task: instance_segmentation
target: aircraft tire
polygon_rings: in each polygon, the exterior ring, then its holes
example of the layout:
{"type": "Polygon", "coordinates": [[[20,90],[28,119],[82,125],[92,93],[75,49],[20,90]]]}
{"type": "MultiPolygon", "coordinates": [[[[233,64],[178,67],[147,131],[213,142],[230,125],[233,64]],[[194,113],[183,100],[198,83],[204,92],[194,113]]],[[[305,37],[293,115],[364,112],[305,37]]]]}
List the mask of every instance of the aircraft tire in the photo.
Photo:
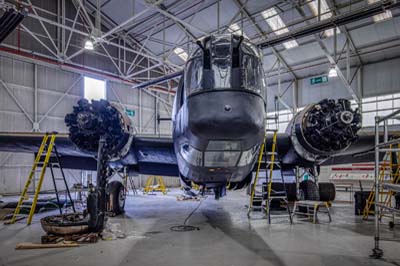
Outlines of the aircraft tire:
{"type": "Polygon", "coordinates": [[[300,183],[300,190],[302,190],[302,193],[304,197],[304,200],[310,200],[319,201],[320,199],[319,190],[317,185],[314,181],[310,180],[305,180],[300,183]]]}
{"type": "Polygon", "coordinates": [[[335,199],[336,193],[335,185],[333,183],[329,182],[320,182],[319,185],[319,190],[320,200],[323,201],[332,201],[335,199]]]}
{"type": "MultiPolygon", "coordinates": [[[[285,188],[288,202],[289,201],[295,201],[296,199],[296,183],[285,183],[285,188]]],[[[283,191],[283,184],[279,182],[272,182],[272,190],[279,191],[283,191]]],[[[265,188],[263,189],[267,190],[267,184],[265,184],[265,188]]]]}
{"type": "Polygon", "coordinates": [[[287,197],[288,201],[296,201],[297,196],[296,189],[296,183],[286,183],[285,186],[287,194],[287,197]]]}
{"type": "Polygon", "coordinates": [[[124,212],[124,210],[126,195],[125,190],[123,184],[117,181],[114,181],[108,184],[109,194],[109,207],[110,205],[109,211],[113,213],[114,215],[118,215],[124,212]]]}

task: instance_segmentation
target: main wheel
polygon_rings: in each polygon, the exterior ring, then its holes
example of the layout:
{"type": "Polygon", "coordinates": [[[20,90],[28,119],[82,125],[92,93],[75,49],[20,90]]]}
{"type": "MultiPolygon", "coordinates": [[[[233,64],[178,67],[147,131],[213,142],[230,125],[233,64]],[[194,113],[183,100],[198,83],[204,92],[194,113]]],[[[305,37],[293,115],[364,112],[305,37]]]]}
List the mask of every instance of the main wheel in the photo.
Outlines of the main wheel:
{"type": "Polygon", "coordinates": [[[296,193],[296,183],[286,183],[285,186],[287,194],[288,201],[296,201],[297,196],[296,193]]]}
{"type": "Polygon", "coordinates": [[[113,213],[114,215],[118,215],[124,212],[125,201],[126,197],[125,189],[122,183],[121,183],[117,181],[112,181],[114,182],[109,183],[108,187],[109,193],[109,211],[113,213]]]}
{"type": "Polygon", "coordinates": [[[314,181],[308,180],[306,180],[301,182],[299,187],[301,191],[300,194],[302,194],[304,200],[310,200],[319,201],[320,199],[319,191],[318,187],[314,181]]]}
{"type": "Polygon", "coordinates": [[[327,182],[319,182],[318,187],[319,185],[319,190],[320,200],[323,201],[332,201],[335,199],[336,193],[335,185],[333,183],[327,182]]]}
{"type": "MultiPolygon", "coordinates": [[[[299,199],[302,200],[308,200],[319,201],[320,199],[318,187],[314,181],[310,180],[305,180],[300,183],[299,188],[299,199]]],[[[308,211],[308,207],[305,207],[299,206],[299,211],[305,213],[309,212],[308,211]]]]}

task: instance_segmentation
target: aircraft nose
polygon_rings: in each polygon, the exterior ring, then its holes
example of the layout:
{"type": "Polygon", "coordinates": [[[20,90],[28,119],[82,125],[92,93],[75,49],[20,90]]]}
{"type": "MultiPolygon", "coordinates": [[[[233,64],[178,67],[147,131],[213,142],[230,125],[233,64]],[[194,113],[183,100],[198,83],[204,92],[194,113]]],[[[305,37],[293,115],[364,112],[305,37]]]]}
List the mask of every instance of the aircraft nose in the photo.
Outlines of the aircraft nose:
{"type": "Polygon", "coordinates": [[[208,139],[239,139],[253,136],[264,131],[264,102],[262,98],[249,92],[239,91],[211,91],[213,92],[198,94],[188,99],[189,117],[189,126],[192,133],[197,136],[208,139]]]}

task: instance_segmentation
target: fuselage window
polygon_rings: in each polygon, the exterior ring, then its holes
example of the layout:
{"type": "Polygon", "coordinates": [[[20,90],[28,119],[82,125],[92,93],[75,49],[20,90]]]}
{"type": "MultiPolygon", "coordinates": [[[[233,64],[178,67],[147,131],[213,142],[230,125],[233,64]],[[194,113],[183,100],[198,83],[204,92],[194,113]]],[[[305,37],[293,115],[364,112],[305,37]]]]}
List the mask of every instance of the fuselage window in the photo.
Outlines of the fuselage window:
{"type": "Polygon", "coordinates": [[[203,68],[203,60],[202,56],[191,58],[187,64],[187,70],[185,76],[185,87],[188,89],[187,94],[188,95],[194,92],[201,90],[202,86],[203,68]]]}
{"type": "Polygon", "coordinates": [[[188,60],[186,67],[185,78],[185,88],[186,97],[196,92],[208,90],[235,89],[245,89],[250,90],[264,96],[265,85],[262,66],[261,53],[258,48],[250,43],[246,40],[242,41],[239,47],[239,51],[235,50],[239,44],[232,40],[232,36],[226,36],[212,37],[204,43],[204,47],[197,49],[192,58],[188,60]]]}
{"type": "Polygon", "coordinates": [[[242,82],[244,87],[249,90],[256,92],[260,94],[263,87],[262,78],[263,80],[262,64],[257,50],[258,49],[247,43],[246,43],[241,46],[242,52],[242,82]]]}
{"type": "Polygon", "coordinates": [[[218,38],[212,39],[213,43],[211,48],[212,62],[212,69],[214,76],[214,88],[231,88],[231,73],[232,57],[232,53],[231,38],[220,37],[218,38]]]}
{"type": "Polygon", "coordinates": [[[204,166],[209,167],[235,167],[241,153],[240,151],[206,151],[205,153],[204,162],[204,166]]]}

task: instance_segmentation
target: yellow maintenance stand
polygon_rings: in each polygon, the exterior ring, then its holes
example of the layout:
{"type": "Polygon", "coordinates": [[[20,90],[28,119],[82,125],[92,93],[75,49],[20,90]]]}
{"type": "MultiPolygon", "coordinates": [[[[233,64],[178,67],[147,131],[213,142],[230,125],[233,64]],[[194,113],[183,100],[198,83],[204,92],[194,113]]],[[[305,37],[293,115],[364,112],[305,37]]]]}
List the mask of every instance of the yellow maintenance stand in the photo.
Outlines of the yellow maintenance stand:
{"type": "Polygon", "coordinates": [[[149,176],[147,180],[144,188],[143,191],[144,194],[148,194],[150,192],[162,192],[165,196],[167,193],[167,189],[166,187],[162,176],[149,176]]]}

